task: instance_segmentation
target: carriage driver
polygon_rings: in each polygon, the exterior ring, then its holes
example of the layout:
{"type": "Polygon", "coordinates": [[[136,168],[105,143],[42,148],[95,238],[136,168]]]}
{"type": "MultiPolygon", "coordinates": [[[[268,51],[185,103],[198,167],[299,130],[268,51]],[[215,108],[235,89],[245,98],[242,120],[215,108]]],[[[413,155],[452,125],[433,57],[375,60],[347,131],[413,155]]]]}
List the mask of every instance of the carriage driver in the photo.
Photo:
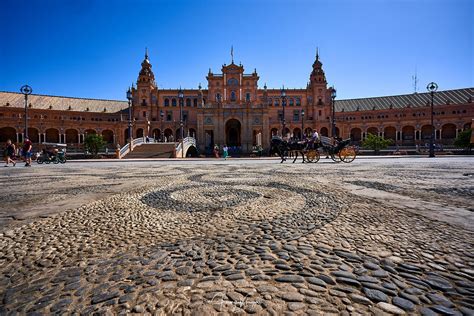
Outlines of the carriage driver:
{"type": "Polygon", "coordinates": [[[310,143],[309,146],[310,144],[309,148],[314,149],[314,144],[317,144],[319,141],[319,135],[317,131],[315,129],[311,136],[309,143],[310,143]]]}

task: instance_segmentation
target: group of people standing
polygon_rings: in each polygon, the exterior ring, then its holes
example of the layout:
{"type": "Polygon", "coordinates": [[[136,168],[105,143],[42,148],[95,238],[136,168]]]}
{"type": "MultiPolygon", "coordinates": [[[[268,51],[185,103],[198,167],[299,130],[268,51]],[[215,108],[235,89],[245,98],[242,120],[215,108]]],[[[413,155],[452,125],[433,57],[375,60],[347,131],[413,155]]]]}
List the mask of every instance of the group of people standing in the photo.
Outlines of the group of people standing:
{"type": "MultiPolygon", "coordinates": [[[[228,145],[224,145],[222,150],[223,154],[223,158],[226,160],[228,156],[228,150],[229,150],[227,146],[228,145]]],[[[219,158],[219,146],[216,144],[214,147],[214,154],[215,158],[219,158]]]]}
{"type": "Polygon", "coordinates": [[[15,160],[17,156],[23,157],[26,167],[31,167],[32,148],[32,144],[31,140],[27,137],[25,137],[25,141],[23,143],[20,153],[18,153],[15,145],[9,138],[5,145],[3,154],[5,162],[5,167],[9,167],[9,163],[16,167],[16,162],[15,160]]]}

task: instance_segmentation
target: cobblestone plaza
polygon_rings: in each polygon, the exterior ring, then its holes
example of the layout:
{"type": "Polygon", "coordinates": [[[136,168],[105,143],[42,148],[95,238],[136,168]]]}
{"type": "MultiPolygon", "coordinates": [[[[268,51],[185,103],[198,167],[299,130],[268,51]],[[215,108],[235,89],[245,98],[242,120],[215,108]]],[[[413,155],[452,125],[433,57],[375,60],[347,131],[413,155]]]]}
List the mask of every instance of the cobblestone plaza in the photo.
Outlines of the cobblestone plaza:
{"type": "Polygon", "coordinates": [[[250,313],[265,315],[381,314],[470,315],[474,314],[474,217],[473,213],[474,179],[473,158],[451,157],[447,158],[359,158],[351,164],[333,163],[323,159],[317,164],[281,164],[275,159],[236,160],[71,162],[64,165],[2,168],[0,172],[1,190],[0,227],[0,314],[98,314],[218,315],[250,313]]]}

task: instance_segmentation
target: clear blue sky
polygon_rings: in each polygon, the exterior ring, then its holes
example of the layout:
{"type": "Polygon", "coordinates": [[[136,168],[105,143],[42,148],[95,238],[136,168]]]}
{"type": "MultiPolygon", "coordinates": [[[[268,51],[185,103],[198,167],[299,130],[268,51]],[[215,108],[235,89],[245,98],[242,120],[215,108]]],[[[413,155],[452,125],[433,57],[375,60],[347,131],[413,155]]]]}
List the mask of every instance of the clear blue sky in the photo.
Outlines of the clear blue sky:
{"type": "Polygon", "coordinates": [[[266,82],[269,87],[305,87],[318,45],[329,85],[336,85],[339,99],[409,93],[413,92],[412,76],[417,68],[420,92],[425,90],[428,82],[436,81],[442,90],[473,86],[473,24],[474,0],[406,0],[402,1],[366,0],[339,1],[293,0],[171,1],[75,0],[2,0],[0,6],[0,90],[17,91],[22,84],[29,83],[36,93],[44,94],[113,99],[125,99],[125,92],[130,83],[136,81],[145,48],[149,47],[149,53],[157,83],[161,88],[197,87],[200,81],[206,87],[205,77],[210,67],[215,72],[220,71],[222,64],[230,62],[230,46],[234,47],[235,62],[242,62],[248,73],[256,67],[260,77],[260,87],[266,82]]]}

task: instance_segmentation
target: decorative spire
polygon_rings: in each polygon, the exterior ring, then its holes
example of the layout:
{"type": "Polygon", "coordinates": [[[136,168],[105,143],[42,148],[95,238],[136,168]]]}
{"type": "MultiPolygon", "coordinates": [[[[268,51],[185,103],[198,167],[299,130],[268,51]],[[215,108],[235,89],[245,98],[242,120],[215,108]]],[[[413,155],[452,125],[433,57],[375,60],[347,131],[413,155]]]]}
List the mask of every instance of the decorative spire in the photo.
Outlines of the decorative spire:
{"type": "Polygon", "coordinates": [[[326,83],[326,80],[324,71],[322,66],[322,62],[320,61],[319,54],[319,47],[317,47],[316,50],[316,58],[312,66],[313,69],[310,75],[310,82],[321,83],[326,83]]]}
{"type": "Polygon", "coordinates": [[[199,83],[198,88],[200,91],[202,89],[201,84],[202,83],[199,83]]]}
{"type": "Polygon", "coordinates": [[[152,70],[152,66],[149,60],[148,59],[148,50],[146,47],[145,52],[145,58],[141,64],[141,71],[140,69],[139,75],[138,82],[146,83],[150,83],[155,86],[154,78],[155,80],[154,75],[152,70]]]}
{"type": "Polygon", "coordinates": [[[231,55],[232,65],[234,62],[233,47],[233,46],[232,44],[231,49],[231,55]]]}

